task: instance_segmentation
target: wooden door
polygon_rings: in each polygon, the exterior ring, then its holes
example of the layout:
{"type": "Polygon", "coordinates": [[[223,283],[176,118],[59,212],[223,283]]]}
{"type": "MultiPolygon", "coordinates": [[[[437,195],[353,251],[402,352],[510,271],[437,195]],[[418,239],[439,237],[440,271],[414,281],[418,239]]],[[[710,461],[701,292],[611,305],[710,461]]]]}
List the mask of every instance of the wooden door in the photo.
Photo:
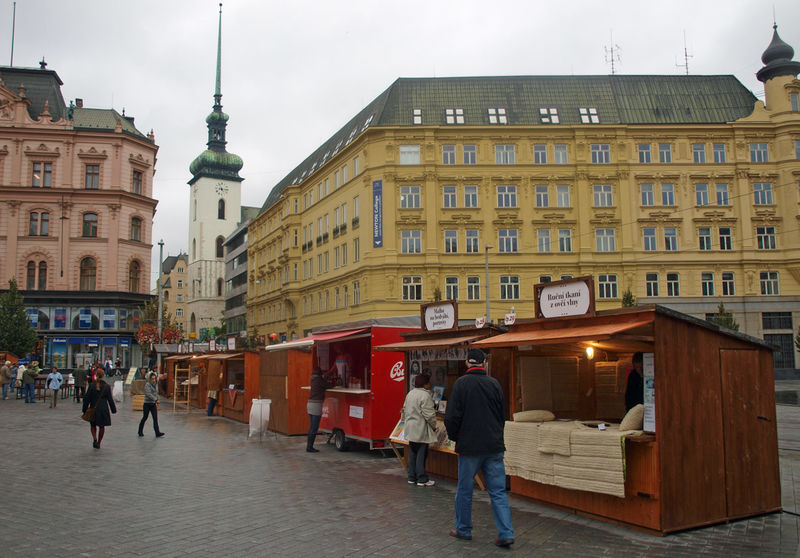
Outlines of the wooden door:
{"type": "Polygon", "coordinates": [[[723,428],[725,455],[727,516],[731,518],[744,516],[773,510],[780,506],[780,485],[778,463],[776,416],[772,370],[768,358],[762,359],[759,350],[742,350],[720,349],[720,360],[723,400],[723,428]]]}

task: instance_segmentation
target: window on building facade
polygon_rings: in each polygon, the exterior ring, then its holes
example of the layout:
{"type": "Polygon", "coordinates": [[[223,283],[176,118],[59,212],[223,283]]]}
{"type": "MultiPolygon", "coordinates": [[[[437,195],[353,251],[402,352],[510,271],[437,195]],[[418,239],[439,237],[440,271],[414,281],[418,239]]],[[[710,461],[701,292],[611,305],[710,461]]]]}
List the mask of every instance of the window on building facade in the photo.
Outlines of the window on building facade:
{"type": "Polygon", "coordinates": [[[711,272],[702,272],[701,275],[701,292],[702,296],[714,296],[714,274],[711,272]]]}
{"type": "Polygon", "coordinates": [[[556,185],[557,201],[557,206],[560,208],[567,208],[571,207],[570,190],[570,185],[556,185]]]}
{"type": "Polygon", "coordinates": [[[458,253],[458,230],[444,230],[444,241],[445,253],[458,253]]]}
{"type": "Polygon", "coordinates": [[[674,184],[668,183],[664,183],[661,185],[662,203],[663,206],[675,206],[675,201],[674,184]]]}
{"type": "Polygon", "coordinates": [[[658,145],[659,155],[659,163],[672,163],[672,157],[671,144],[665,143],[661,143],[658,145]]]}
{"type": "Polygon", "coordinates": [[[134,260],[129,264],[128,277],[128,291],[134,293],[138,293],[140,286],[140,266],[139,262],[134,260]]]}
{"type": "Polygon", "coordinates": [[[32,187],[43,187],[47,188],[52,187],[52,163],[48,162],[33,162],[32,169],[32,187]]]}
{"type": "Polygon", "coordinates": [[[547,164],[547,155],[546,144],[534,144],[533,147],[534,164],[541,165],[547,164]]]}
{"type": "Polygon", "coordinates": [[[465,235],[466,245],[466,253],[478,253],[479,249],[479,244],[478,229],[466,229],[465,235]]]}
{"type": "Polygon", "coordinates": [[[537,229],[537,249],[539,253],[546,253],[550,252],[550,229],[537,229]]]}
{"type": "Polygon", "coordinates": [[[49,212],[31,212],[29,218],[29,236],[49,236],[49,212]]]}
{"type": "Polygon", "coordinates": [[[704,251],[708,251],[712,250],[711,233],[711,229],[708,227],[700,227],[698,230],[699,250],[704,251]]]}
{"type": "Polygon", "coordinates": [[[420,145],[399,145],[400,161],[400,165],[416,165],[420,164],[420,145]]]}
{"type": "Polygon", "coordinates": [[[360,158],[361,157],[357,156],[353,158],[353,175],[354,177],[359,175],[360,173],[360,158]]]}
{"type": "Polygon", "coordinates": [[[480,300],[480,276],[467,276],[467,300],[473,301],[476,300],[480,300]]]}
{"type": "Polygon", "coordinates": [[[403,209],[415,209],[420,208],[420,202],[421,198],[420,193],[420,186],[400,186],[400,207],[403,209]]]}
{"type": "Polygon", "coordinates": [[[100,166],[95,164],[86,164],[85,167],[85,189],[98,189],[99,187],[100,166]]]}
{"type": "Polygon", "coordinates": [[[734,272],[723,272],[721,281],[722,291],[722,296],[735,296],[735,289],[734,272]]]}
{"type": "Polygon", "coordinates": [[[716,202],[718,206],[728,206],[730,203],[728,184],[723,183],[719,183],[715,185],[716,193],[716,202]]]}
{"type": "Polygon", "coordinates": [[[657,249],[656,229],[652,227],[647,227],[643,229],[643,246],[645,251],[656,251],[657,249]]]}
{"type": "Polygon", "coordinates": [[[792,317],[792,312],[762,312],[762,330],[793,330],[792,317]]]}
{"type": "Polygon", "coordinates": [[[224,220],[225,218],[225,200],[221,199],[219,200],[218,201],[218,219],[220,220],[224,220]]]}
{"type": "Polygon", "coordinates": [[[720,143],[716,143],[712,145],[714,160],[715,163],[726,163],[726,148],[725,144],[720,143]]]}
{"type": "Polygon", "coordinates": [[[402,276],[402,301],[418,301],[422,300],[422,278],[419,276],[402,276]]]}
{"type": "Polygon", "coordinates": [[[652,162],[651,149],[651,144],[637,144],[638,157],[639,163],[648,164],[652,162]]]}
{"type": "Polygon", "coordinates": [[[697,183],[699,184],[695,184],[696,204],[698,206],[705,206],[709,205],[709,199],[708,184],[697,183]]]}
{"type": "Polygon", "coordinates": [[[800,140],[795,140],[794,142],[795,154],[795,158],[799,160],[800,160],[800,140]]]}
{"type": "Polygon", "coordinates": [[[555,107],[542,107],[539,109],[540,119],[542,123],[556,124],[560,123],[560,117],[559,119],[558,109],[555,107]]]}
{"type": "Polygon", "coordinates": [[[558,229],[559,247],[559,252],[565,253],[572,252],[572,240],[571,229],[558,229]]]}
{"type": "Polygon", "coordinates": [[[754,183],[753,187],[754,197],[754,205],[773,205],[772,183],[754,183]]]}
{"type": "Polygon", "coordinates": [[[458,277],[451,276],[447,276],[445,279],[445,300],[459,300],[459,281],[458,277]]]}
{"type": "Polygon", "coordinates": [[[500,300],[518,300],[520,291],[519,276],[506,275],[508,276],[500,276],[500,300]]]}
{"type": "Polygon", "coordinates": [[[706,163],[706,159],[705,144],[700,143],[692,144],[693,162],[696,164],[702,164],[706,163]]]}
{"type": "Polygon", "coordinates": [[[464,144],[463,147],[463,164],[468,165],[475,165],[477,160],[477,149],[476,145],[472,144],[464,144]]]}
{"type": "Polygon", "coordinates": [[[580,118],[582,123],[599,123],[599,117],[597,109],[594,107],[580,107],[579,112],[580,118]]]}
{"type": "Polygon", "coordinates": [[[499,229],[498,234],[498,245],[500,253],[512,253],[518,251],[518,233],[517,229],[499,229]]]}
{"type": "Polygon", "coordinates": [[[612,186],[608,184],[595,184],[593,187],[593,201],[595,207],[613,207],[613,197],[612,186]]]}
{"type": "Polygon", "coordinates": [[[659,292],[658,273],[646,273],[645,280],[646,292],[646,296],[651,297],[655,297],[659,296],[659,292]]]}
{"type": "Polygon", "coordinates": [[[137,217],[132,217],[130,225],[130,239],[134,241],[141,241],[142,220],[137,217]]]}
{"type": "Polygon", "coordinates": [[[183,318],[184,316],[184,310],[181,308],[177,308],[176,311],[176,317],[179,318],[183,318]]]}
{"type": "Polygon", "coordinates": [[[598,298],[603,299],[613,299],[618,297],[617,274],[600,274],[598,277],[598,298]]]}
{"type": "Polygon", "coordinates": [[[554,144],[554,164],[565,165],[569,162],[567,144],[554,144]]]}
{"type": "Polygon", "coordinates": [[[512,185],[497,185],[497,208],[513,208],[517,207],[517,203],[516,186],[512,185]]]}
{"type": "Polygon", "coordinates": [[[549,187],[546,185],[536,185],[535,188],[536,208],[545,208],[549,207],[549,187]]]}
{"type": "Polygon", "coordinates": [[[679,273],[667,273],[666,279],[667,291],[667,296],[674,297],[680,297],[680,288],[679,273]]]}
{"type": "Polygon", "coordinates": [[[653,184],[648,183],[644,183],[640,185],[641,195],[641,206],[654,206],[654,189],[653,184]]]}
{"type": "Polygon", "coordinates": [[[360,239],[356,238],[353,241],[353,261],[356,262],[360,261],[360,239]]]}
{"type": "Polygon", "coordinates": [[[510,165],[515,164],[515,145],[511,144],[497,144],[495,147],[496,164],[501,165],[510,165]]]}
{"type": "Polygon", "coordinates": [[[97,237],[98,233],[98,218],[97,214],[91,213],[86,213],[83,215],[82,234],[83,237],[97,237]]]}
{"type": "Polygon", "coordinates": [[[800,111],[800,95],[797,93],[790,93],[789,98],[790,96],[790,101],[791,109],[794,113],[800,111]]]}
{"type": "Polygon", "coordinates": [[[401,230],[401,253],[406,254],[421,253],[421,230],[401,230]]]}
{"type": "Polygon", "coordinates": [[[423,118],[422,109],[413,109],[412,112],[412,120],[413,124],[418,125],[422,124],[423,122],[423,118]]]}
{"type": "Polygon", "coordinates": [[[26,279],[25,290],[34,290],[36,282],[36,263],[33,261],[28,261],[26,268],[26,279]]]}
{"type": "Polygon", "coordinates": [[[612,252],[616,251],[615,242],[615,229],[611,228],[599,228],[595,230],[596,244],[596,252],[612,252]]]}
{"type": "Polygon", "coordinates": [[[224,257],[224,237],[220,236],[216,238],[216,258],[220,258],[224,257]]]}
{"type": "Polygon", "coordinates": [[[142,195],[142,182],[143,176],[142,172],[137,170],[132,170],[131,187],[131,192],[135,194],[142,195]]]}
{"type": "Polygon", "coordinates": [[[464,207],[469,208],[478,208],[478,187],[475,185],[464,185],[464,207]]]}
{"type": "Polygon", "coordinates": [[[457,208],[457,195],[456,186],[452,185],[443,187],[443,208],[457,208]]]}
{"type": "Polygon", "coordinates": [[[454,165],[456,156],[456,145],[442,145],[442,164],[447,165],[454,165]]]}
{"type": "Polygon", "coordinates": [[[779,289],[778,272],[762,271],[764,272],[760,272],[760,291],[762,295],[780,295],[779,289]]]}
{"type": "Polygon", "coordinates": [[[96,289],[96,271],[97,273],[96,264],[94,258],[86,257],[81,260],[80,265],[80,290],[85,291],[92,291],[96,289]]]}
{"type": "Polygon", "coordinates": [[[606,164],[610,163],[610,144],[591,144],[591,162],[594,164],[606,164]]]}
{"type": "Polygon", "coordinates": [[[774,226],[757,226],[756,228],[757,246],[759,250],[776,250],[776,235],[774,226]]]}
{"type": "Polygon", "coordinates": [[[505,108],[487,108],[488,120],[490,124],[507,124],[508,122],[506,110],[505,108]]]}
{"type": "Polygon", "coordinates": [[[445,118],[446,124],[465,124],[464,108],[446,108],[445,111],[445,118]]]}
{"type": "Polygon", "coordinates": [[[763,163],[769,161],[768,148],[766,143],[750,143],[750,161],[754,163],[763,163]]]}
{"type": "Polygon", "coordinates": [[[720,250],[727,251],[732,250],[732,235],[730,227],[719,227],[719,236],[720,250]]]}
{"type": "Polygon", "coordinates": [[[666,251],[677,251],[678,249],[677,229],[673,227],[668,227],[664,229],[664,242],[666,251]]]}

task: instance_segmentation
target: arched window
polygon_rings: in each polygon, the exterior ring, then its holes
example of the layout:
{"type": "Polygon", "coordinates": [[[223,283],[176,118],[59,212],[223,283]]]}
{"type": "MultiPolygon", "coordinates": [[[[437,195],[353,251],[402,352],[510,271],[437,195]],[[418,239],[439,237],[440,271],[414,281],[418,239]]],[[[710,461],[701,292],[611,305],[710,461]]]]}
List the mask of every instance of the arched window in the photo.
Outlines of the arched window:
{"type": "Polygon", "coordinates": [[[93,213],[85,213],[83,216],[83,223],[82,236],[87,237],[97,237],[98,225],[98,218],[97,214],[93,213]]]}
{"type": "Polygon", "coordinates": [[[216,257],[221,259],[224,255],[224,246],[223,248],[224,238],[221,236],[216,238],[216,257]]]}
{"type": "Polygon", "coordinates": [[[38,290],[46,290],[47,278],[47,263],[44,261],[40,261],[39,264],[38,286],[38,290]]]}
{"type": "Polygon", "coordinates": [[[169,291],[165,290],[163,292],[163,299],[164,301],[168,301],[169,299],[169,291]]]}
{"type": "Polygon", "coordinates": [[[26,286],[26,290],[31,290],[35,289],[35,281],[36,265],[34,261],[30,261],[27,263],[26,286]]]}
{"type": "Polygon", "coordinates": [[[31,212],[29,216],[29,236],[36,236],[38,233],[38,222],[39,216],[38,212],[31,212]]]}
{"type": "Polygon", "coordinates": [[[140,266],[139,262],[134,260],[130,263],[129,270],[129,292],[139,292],[140,272],[140,266]]]}
{"type": "Polygon", "coordinates": [[[193,239],[192,242],[192,259],[195,260],[196,258],[196,239],[193,239]]]}
{"type": "Polygon", "coordinates": [[[223,285],[224,283],[222,278],[218,278],[217,281],[217,295],[218,297],[222,296],[223,290],[223,285]]]}
{"type": "Polygon", "coordinates": [[[88,257],[81,259],[80,266],[80,290],[85,291],[95,290],[96,286],[96,263],[94,259],[95,258],[88,257]]]}
{"type": "Polygon", "coordinates": [[[134,241],[141,241],[141,235],[142,221],[140,218],[134,217],[131,220],[130,239],[134,241]]]}
{"type": "Polygon", "coordinates": [[[197,217],[197,199],[194,199],[193,202],[193,221],[196,221],[197,217]]]}
{"type": "Polygon", "coordinates": [[[192,313],[190,317],[190,332],[195,332],[196,334],[196,318],[194,313],[192,313]]]}
{"type": "Polygon", "coordinates": [[[42,212],[40,216],[40,223],[39,236],[48,236],[49,232],[49,212],[42,212]]]}
{"type": "Polygon", "coordinates": [[[218,219],[223,220],[225,219],[225,201],[221,198],[218,202],[218,219]]]}

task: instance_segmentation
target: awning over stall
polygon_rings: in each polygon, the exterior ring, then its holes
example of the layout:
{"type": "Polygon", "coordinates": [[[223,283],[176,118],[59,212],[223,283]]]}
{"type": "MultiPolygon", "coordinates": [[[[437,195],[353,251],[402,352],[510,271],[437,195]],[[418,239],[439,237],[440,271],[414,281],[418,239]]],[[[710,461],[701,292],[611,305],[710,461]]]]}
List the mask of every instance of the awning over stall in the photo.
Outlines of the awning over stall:
{"type": "Polygon", "coordinates": [[[576,326],[572,327],[528,330],[509,332],[474,342],[473,346],[482,348],[503,347],[509,347],[523,345],[540,345],[598,341],[608,339],[617,334],[651,324],[652,319],[631,322],[576,326]]]}
{"type": "Polygon", "coordinates": [[[473,334],[448,337],[442,337],[399,342],[373,347],[375,350],[388,351],[402,351],[449,347],[466,344],[485,337],[485,334],[473,334]]]}
{"type": "Polygon", "coordinates": [[[205,357],[209,360],[226,360],[234,358],[241,358],[243,355],[243,353],[232,353],[230,354],[212,354],[205,357]]]}
{"type": "Polygon", "coordinates": [[[307,337],[279,344],[266,346],[264,350],[269,351],[295,349],[309,347],[318,342],[325,342],[348,337],[365,332],[369,328],[340,331],[327,333],[320,333],[307,337]]]}

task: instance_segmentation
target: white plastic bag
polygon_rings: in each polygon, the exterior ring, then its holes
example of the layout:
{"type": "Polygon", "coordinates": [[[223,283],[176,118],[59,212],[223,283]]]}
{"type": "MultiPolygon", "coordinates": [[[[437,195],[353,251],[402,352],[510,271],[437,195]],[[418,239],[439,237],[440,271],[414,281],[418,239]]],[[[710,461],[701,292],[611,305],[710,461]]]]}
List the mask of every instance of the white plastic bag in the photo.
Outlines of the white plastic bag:
{"type": "Polygon", "coordinates": [[[271,399],[253,399],[249,419],[249,437],[262,434],[266,432],[268,427],[271,401],[271,399]]]}
{"type": "Polygon", "coordinates": [[[122,403],[124,398],[123,391],[123,382],[119,381],[114,382],[112,389],[112,397],[116,403],[122,403]]]}

